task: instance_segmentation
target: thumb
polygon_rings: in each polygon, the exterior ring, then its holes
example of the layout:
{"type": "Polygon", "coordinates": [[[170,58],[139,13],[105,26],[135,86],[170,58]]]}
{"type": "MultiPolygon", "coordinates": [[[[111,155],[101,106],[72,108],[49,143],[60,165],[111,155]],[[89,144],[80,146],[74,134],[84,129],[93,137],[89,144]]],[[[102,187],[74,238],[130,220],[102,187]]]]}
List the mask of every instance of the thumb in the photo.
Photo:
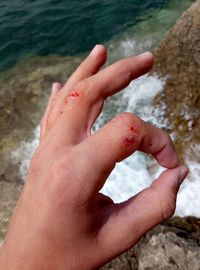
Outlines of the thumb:
{"type": "Polygon", "coordinates": [[[187,175],[189,170],[183,166],[166,170],[155,180],[151,186],[140,193],[134,196],[127,201],[119,204],[116,204],[109,219],[103,228],[101,234],[104,245],[105,256],[110,255],[110,259],[132,247],[144,234],[156,225],[163,221],[163,220],[172,216],[175,210],[177,193],[181,184],[187,175]]]}

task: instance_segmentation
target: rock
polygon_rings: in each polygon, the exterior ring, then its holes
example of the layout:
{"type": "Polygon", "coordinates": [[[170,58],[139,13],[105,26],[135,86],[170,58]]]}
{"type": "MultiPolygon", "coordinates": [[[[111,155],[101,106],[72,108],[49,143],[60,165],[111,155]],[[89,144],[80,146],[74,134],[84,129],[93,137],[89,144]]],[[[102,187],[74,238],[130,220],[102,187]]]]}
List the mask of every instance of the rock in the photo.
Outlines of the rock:
{"type": "Polygon", "coordinates": [[[155,101],[158,104],[164,102],[166,106],[166,117],[170,124],[170,130],[174,135],[177,148],[182,157],[190,155],[190,159],[198,161],[200,160],[199,154],[195,147],[192,148],[191,145],[200,144],[200,59],[200,0],[198,0],[185,12],[183,14],[174,27],[168,33],[155,53],[155,61],[154,72],[160,76],[166,78],[166,83],[164,91],[161,95],[158,95],[155,101]]]}
{"type": "Polygon", "coordinates": [[[153,235],[150,239],[148,243],[142,249],[138,259],[139,259],[138,270],[152,269],[163,269],[170,270],[179,269],[186,270],[188,269],[199,270],[200,253],[199,246],[194,246],[189,243],[180,237],[178,237],[175,233],[169,232],[165,234],[161,233],[157,235],[153,235]]]}
{"type": "Polygon", "coordinates": [[[16,183],[12,183],[3,181],[0,181],[0,243],[2,242],[4,237],[7,230],[8,225],[14,208],[18,199],[20,193],[22,189],[22,185],[16,183]]]}
{"type": "Polygon", "coordinates": [[[0,141],[0,158],[1,162],[0,173],[0,179],[7,181],[20,181],[19,166],[20,160],[12,159],[12,154],[19,146],[21,142],[30,140],[35,127],[39,124],[43,111],[46,106],[47,100],[50,93],[52,83],[56,81],[65,82],[67,77],[71,74],[81,61],[81,58],[58,57],[50,56],[46,57],[34,57],[26,60],[16,65],[16,67],[0,75],[0,132],[1,136],[0,141]]]}
{"type": "Polygon", "coordinates": [[[164,224],[158,226],[148,233],[140,241],[133,249],[117,258],[107,265],[101,268],[101,270],[136,270],[173,270],[177,269],[186,270],[199,270],[200,268],[200,220],[195,218],[190,217],[188,218],[173,218],[164,224]]]}

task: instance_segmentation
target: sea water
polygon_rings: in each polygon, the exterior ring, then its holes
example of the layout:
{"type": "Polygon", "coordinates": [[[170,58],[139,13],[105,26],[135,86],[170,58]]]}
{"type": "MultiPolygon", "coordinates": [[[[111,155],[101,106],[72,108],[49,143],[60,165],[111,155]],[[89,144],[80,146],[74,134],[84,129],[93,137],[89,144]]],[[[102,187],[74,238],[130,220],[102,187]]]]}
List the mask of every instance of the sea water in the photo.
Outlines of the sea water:
{"type": "MultiPolygon", "coordinates": [[[[13,17],[13,21],[2,19],[4,30],[0,44],[1,69],[9,67],[27,55],[44,55],[53,54],[77,56],[86,52],[97,43],[104,43],[108,49],[109,55],[108,62],[113,62],[123,57],[127,57],[148,50],[154,50],[166,32],[175,22],[181,12],[194,1],[144,1],[104,1],[42,1],[15,1],[15,3],[3,0],[0,4],[3,17],[7,15],[13,17]],[[13,36],[8,33],[16,26],[16,31],[13,36]],[[19,17],[17,21],[15,11],[19,17]]],[[[165,108],[163,103],[155,108],[152,104],[153,98],[162,91],[165,84],[165,78],[159,80],[155,74],[150,76],[144,76],[133,82],[121,93],[110,99],[106,102],[105,108],[94,127],[93,133],[115,115],[123,111],[135,113],[143,119],[160,127],[165,127],[169,125],[163,117],[165,108]]],[[[138,152],[118,164],[101,191],[113,198],[114,202],[120,202],[129,198],[150,185],[163,169],[154,162],[148,155],[138,152]]],[[[199,165],[186,159],[187,164],[192,172],[181,188],[178,198],[176,216],[193,215],[200,216],[200,196],[197,200],[200,187],[198,181],[200,170],[199,165]]],[[[17,151],[13,154],[13,158],[20,157],[21,161],[20,172],[22,177],[25,178],[31,156],[38,144],[39,136],[39,126],[35,131],[35,139],[30,142],[22,142],[17,151]]]]}

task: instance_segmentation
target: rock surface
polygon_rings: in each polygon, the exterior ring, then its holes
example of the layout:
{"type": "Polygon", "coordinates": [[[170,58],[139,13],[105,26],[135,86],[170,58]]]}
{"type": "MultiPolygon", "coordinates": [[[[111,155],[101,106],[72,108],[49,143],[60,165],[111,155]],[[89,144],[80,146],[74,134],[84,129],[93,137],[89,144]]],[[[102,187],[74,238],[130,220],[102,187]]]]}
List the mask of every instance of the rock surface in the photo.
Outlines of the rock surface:
{"type": "Polygon", "coordinates": [[[146,234],[134,248],[102,268],[101,270],[162,270],[200,270],[200,220],[191,217],[189,218],[174,218],[162,225],[159,225],[150,232],[146,234]]]}
{"type": "Polygon", "coordinates": [[[58,81],[64,83],[69,76],[79,64],[81,60],[80,58],[56,57],[51,56],[47,57],[33,57],[27,61],[25,60],[20,64],[16,65],[16,67],[6,73],[0,74],[0,132],[1,136],[0,141],[0,158],[1,162],[0,173],[0,179],[7,181],[17,181],[21,180],[19,174],[19,166],[20,160],[12,160],[12,154],[19,146],[21,141],[28,141],[33,134],[33,130],[39,123],[49,95],[51,88],[53,82],[58,81]]]}
{"type": "Polygon", "coordinates": [[[163,93],[157,97],[156,103],[163,102],[166,106],[166,113],[165,117],[168,119],[170,126],[170,131],[173,132],[175,139],[177,148],[182,156],[189,155],[192,160],[200,161],[200,156],[195,147],[191,147],[191,145],[200,144],[200,61],[200,0],[197,0],[182,16],[175,25],[169,32],[155,53],[155,62],[154,71],[161,77],[166,77],[166,85],[163,93]]]}
{"type": "Polygon", "coordinates": [[[22,185],[16,183],[12,183],[3,181],[0,181],[0,243],[2,242],[4,237],[7,230],[8,225],[14,208],[18,199],[20,193],[22,189],[22,185]]]}

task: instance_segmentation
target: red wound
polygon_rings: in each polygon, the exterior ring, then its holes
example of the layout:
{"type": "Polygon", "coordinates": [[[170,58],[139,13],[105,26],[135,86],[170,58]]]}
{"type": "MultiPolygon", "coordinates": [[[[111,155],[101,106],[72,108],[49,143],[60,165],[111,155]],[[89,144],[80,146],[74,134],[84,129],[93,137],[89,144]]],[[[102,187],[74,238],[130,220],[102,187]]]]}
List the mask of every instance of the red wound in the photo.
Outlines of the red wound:
{"type": "Polygon", "coordinates": [[[132,144],[135,143],[135,138],[133,136],[130,136],[126,137],[123,141],[125,146],[127,147],[132,144]]]}
{"type": "Polygon", "coordinates": [[[135,127],[131,126],[130,129],[131,131],[136,132],[137,132],[137,129],[135,127]]]}
{"type": "Polygon", "coordinates": [[[74,97],[78,97],[79,95],[79,93],[77,92],[71,92],[73,93],[69,94],[69,96],[74,97]]]}

